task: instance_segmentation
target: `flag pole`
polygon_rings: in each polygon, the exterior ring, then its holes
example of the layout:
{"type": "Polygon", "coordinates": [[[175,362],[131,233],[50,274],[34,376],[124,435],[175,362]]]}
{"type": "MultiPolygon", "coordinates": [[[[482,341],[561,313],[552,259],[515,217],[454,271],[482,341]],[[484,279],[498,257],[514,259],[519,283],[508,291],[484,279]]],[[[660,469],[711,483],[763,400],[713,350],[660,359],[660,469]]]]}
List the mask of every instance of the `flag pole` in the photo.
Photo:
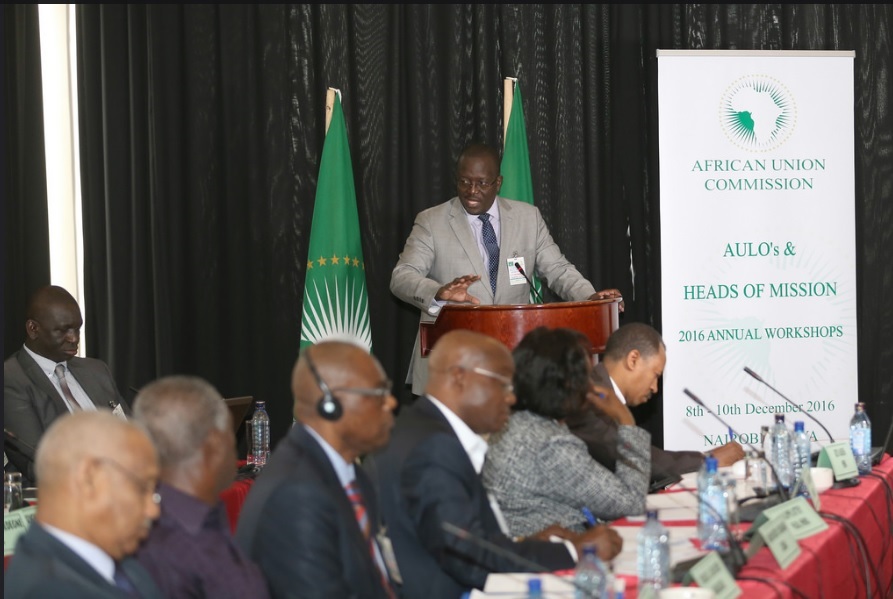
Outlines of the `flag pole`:
{"type": "Polygon", "coordinates": [[[503,130],[503,143],[505,147],[506,136],[513,103],[514,89],[514,85],[517,80],[517,77],[506,77],[504,80],[504,89],[503,100],[504,107],[503,130]]]}
{"type": "Polygon", "coordinates": [[[334,108],[335,96],[336,92],[340,94],[340,90],[331,87],[327,89],[325,109],[326,111],[325,132],[327,135],[332,117],[334,108]]]}

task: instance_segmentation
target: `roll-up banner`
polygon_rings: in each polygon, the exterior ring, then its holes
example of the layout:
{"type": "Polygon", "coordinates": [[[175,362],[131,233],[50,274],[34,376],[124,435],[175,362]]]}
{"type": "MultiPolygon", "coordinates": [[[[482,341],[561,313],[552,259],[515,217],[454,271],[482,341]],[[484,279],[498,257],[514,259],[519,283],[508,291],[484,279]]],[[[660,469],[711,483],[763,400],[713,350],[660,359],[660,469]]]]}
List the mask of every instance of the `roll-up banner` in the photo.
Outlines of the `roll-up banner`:
{"type": "Polygon", "coordinates": [[[658,60],[662,309],[662,332],[668,353],[663,385],[665,449],[706,451],[736,437],[742,443],[760,444],[760,425],[773,425],[775,414],[784,414],[788,428],[801,419],[813,440],[813,451],[829,442],[828,434],[805,413],[819,420],[837,441],[846,439],[857,395],[857,308],[855,264],[853,52],[792,51],[659,51],[658,60]],[[726,427],[688,397],[686,388],[731,427],[726,427]]]}

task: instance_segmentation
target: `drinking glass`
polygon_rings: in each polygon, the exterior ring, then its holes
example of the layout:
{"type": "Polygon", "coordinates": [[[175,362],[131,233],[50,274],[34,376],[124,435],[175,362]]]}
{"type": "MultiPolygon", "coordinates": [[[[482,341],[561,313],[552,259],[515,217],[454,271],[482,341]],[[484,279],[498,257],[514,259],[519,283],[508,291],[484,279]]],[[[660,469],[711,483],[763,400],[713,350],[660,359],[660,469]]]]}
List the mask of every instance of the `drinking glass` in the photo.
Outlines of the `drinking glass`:
{"type": "Polygon", "coordinates": [[[5,514],[23,507],[23,497],[21,473],[14,472],[4,473],[4,512],[5,514]]]}

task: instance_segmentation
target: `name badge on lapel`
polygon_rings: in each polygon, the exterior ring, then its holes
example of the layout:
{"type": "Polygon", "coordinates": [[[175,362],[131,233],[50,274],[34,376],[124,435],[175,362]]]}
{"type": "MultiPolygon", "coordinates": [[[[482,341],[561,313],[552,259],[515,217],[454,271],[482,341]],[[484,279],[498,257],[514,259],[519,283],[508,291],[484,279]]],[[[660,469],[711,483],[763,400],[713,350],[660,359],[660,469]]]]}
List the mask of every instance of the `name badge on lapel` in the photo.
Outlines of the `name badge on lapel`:
{"type": "Polygon", "coordinates": [[[382,529],[376,535],[376,540],[383,559],[388,570],[391,581],[397,584],[403,584],[403,583],[392,544],[389,538],[386,534],[386,530],[382,529]]]}

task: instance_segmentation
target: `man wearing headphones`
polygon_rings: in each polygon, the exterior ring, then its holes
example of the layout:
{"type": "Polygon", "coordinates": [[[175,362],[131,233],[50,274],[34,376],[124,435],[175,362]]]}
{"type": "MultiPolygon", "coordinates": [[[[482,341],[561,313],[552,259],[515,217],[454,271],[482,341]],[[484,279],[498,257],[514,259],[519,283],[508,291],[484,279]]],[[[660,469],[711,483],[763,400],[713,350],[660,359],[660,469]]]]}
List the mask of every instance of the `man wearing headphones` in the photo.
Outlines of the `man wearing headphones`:
{"type": "Polygon", "coordinates": [[[389,440],[396,404],[391,385],[379,362],[362,347],[339,341],[324,341],[305,349],[292,371],[295,425],[275,449],[247,497],[240,516],[235,538],[251,559],[260,566],[269,583],[271,596],[392,598],[391,576],[398,576],[388,540],[380,532],[376,491],[363,471],[354,464],[362,456],[385,445],[389,440]]]}

